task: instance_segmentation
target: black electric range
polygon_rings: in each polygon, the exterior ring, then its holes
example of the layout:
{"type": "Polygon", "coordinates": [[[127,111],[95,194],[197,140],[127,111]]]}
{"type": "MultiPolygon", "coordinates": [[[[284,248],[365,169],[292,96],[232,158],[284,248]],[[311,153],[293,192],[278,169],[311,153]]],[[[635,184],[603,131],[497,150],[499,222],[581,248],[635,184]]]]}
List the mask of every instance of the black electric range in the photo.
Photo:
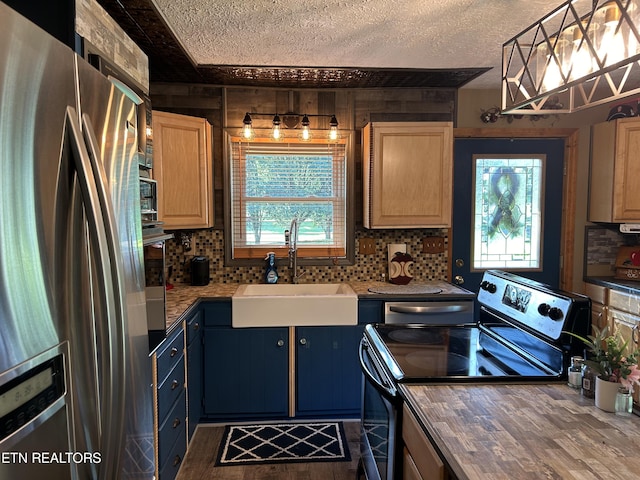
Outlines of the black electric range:
{"type": "Polygon", "coordinates": [[[478,298],[480,308],[478,323],[442,326],[418,324],[374,324],[366,326],[363,341],[364,349],[372,349],[394,382],[426,382],[482,381],[502,379],[516,379],[546,380],[564,378],[571,355],[582,355],[584,347],[581,342],[562,331],[570,331],[585,336],[589,334],[591,318],[591,304],[588,297],[568,292],[554,290],[545,285],[506,272],[489,271],[484,274],[478,298]]]}
{"type": "Polygon", "coordinates": [[[449,325],[407,323],[366,325],[360,348],[360,359],[363,375],[361,462],[360,467],[368,480],[388,480],[400,478],[401,450],[394,440],[401,436],[401,399],[397,389],[401,383],[520,382],[553,381],[565,379],[571,355],[582,355],[585,346],[578,340],[564,332],[568,331],[584,336],[590,334],[591,314],[591,302],[588,297],[554,289],[543,284],[509,273],[495,270],[485,272],[477,298],[479,306],[479,320],[465,324],[449,325]]]}

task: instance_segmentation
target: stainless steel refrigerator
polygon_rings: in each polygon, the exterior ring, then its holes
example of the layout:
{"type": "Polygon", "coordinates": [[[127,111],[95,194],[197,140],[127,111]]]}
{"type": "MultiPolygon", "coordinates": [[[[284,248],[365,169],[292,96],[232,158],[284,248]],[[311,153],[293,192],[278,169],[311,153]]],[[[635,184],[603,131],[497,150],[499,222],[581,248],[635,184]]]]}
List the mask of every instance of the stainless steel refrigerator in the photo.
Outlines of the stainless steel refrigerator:
{"type": "Polygon", "coordinates": [[[76,54],[0,2],[0,480],[28,478],[79,479],[154,478],[154,460],[151,370],[148,346],[140,215],[135,102],[76,54]]]}

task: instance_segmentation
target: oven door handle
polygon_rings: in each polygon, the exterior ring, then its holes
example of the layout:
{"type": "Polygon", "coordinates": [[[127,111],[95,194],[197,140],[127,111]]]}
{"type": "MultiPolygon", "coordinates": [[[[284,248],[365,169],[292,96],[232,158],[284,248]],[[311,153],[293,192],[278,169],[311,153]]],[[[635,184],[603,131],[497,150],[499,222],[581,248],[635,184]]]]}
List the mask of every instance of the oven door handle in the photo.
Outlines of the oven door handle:
{"type": "Polygon", "coordinates": [[[466,311],[468,306],[462,305],[431,306],[412,306],[392,305],[388,307],[390,312],[409,314],[425,314],[429,315],[434,314],[453,313],[466,311]]]}
{"type": "Polygon", "coordinates": [[[378,376],[374,375],[367,366],[366,362],[364,358],[365,353],[364,351],[367,347],[364,343],[364,339],[360,341],[359,350],[359,357],[362,370],[365,377],[369,380],[376,390],[380,392],[389,402],[395,402],[397,398],[395,387],[384,379],[378,380],[378,376]]]}

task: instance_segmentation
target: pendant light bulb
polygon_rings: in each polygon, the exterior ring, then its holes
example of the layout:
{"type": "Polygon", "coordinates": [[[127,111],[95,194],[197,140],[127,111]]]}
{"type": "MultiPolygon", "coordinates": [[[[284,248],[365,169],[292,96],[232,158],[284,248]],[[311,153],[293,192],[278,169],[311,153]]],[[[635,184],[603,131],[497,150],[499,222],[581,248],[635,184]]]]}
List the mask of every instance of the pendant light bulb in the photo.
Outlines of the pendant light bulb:
{"type": "Polygon", "coordinates": [[[281,130],[281,122],[280,117],[276,114],[273,119],[272,133],[272,137],[274,140],[278,140],[282,139],[284,135],[283,134],[281,130]]]}
{"type": "Polygon", "coordinates": [[[251,117],[249,113],[246,113],[244,118],[243,121],[243,127],[242,134],[243,138],[248,140],[249,139],[253,138],[254,133],[252,127],[252,121],[251,117]]]}
{"type": "Polygon", "coordinates": [[[302,131],[300,135],[301,140],[306,141],[310,140],[311,138],[311,134],[309,126],[310,126],[310,122],[308,116],[304,115],[301,122],[302,130],[302,131]]]}
{"type": "Polygon", "coordinates": [[[329,139],[334,141],[338,140],[339,136],[338,129],[338,123],[337,118],[333,115],[330,120],[330,124],[329,139]]]}

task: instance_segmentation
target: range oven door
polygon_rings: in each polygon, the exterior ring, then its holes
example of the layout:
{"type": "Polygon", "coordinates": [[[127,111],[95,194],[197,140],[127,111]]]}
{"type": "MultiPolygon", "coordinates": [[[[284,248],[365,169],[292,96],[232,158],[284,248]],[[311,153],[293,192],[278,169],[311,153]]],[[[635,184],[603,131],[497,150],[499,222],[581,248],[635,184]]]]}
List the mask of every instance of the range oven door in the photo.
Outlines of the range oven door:
{"type": "Polygon", "coordinates": [[[381,367],[367,342],[364,338],[360,344],[359,353],[361,366],[363,373],[361,433],[361,466],[364,470],[367,480],[393,480],[397,464],[396,441],[398,435],[400,404],[400,399],[394,384],[381,367]]]}

